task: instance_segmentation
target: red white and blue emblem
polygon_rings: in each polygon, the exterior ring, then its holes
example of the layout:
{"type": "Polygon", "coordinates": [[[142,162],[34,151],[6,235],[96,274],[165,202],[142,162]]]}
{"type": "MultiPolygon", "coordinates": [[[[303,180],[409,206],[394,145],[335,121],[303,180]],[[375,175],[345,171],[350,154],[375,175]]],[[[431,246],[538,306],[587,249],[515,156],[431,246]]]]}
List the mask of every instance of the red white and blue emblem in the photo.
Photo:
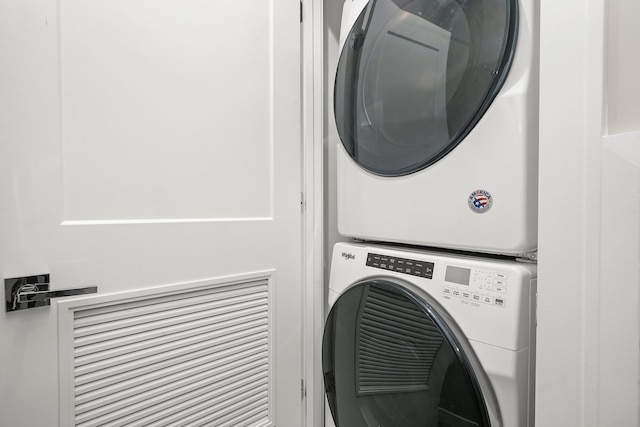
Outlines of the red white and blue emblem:
{"type": "Polygon", "coordinates": [[[491,194],[485,190],[476,190],[469,196],[468,200],[468,204],[471,210],[477,213],[484,213],[488,211],[491,207],[493,203],[493,199],[491,194]]]}

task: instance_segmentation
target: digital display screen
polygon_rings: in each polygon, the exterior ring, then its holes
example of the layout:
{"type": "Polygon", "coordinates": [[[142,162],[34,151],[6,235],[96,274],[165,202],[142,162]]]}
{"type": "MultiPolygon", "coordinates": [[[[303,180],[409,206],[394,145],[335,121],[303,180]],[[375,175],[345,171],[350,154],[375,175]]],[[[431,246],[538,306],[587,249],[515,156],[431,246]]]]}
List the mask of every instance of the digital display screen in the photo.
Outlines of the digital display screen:
{"type": "Polygon", "coordinates": [[[445,281],[447,282],[459,284],[468,286],[470,281],[470,277],[471,271],[470,269],[452,266],[447,266],[445,276],[445,281]]]}

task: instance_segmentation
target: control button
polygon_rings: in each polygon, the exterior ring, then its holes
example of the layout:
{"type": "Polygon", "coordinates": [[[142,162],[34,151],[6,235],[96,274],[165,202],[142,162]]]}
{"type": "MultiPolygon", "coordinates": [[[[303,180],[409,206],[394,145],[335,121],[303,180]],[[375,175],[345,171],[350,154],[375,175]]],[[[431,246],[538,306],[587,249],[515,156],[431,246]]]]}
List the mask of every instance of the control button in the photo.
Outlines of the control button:
{"type": "Polygon", "coordinates": [[[498,279],[494,279],[493,282],[494,285],[501,285],[506,286],[507,283],[506,280],[498,279]]]}
{"type": "Polygon", "coordinates": [[[486,304],[494,304],[494,298],[490,296],[485,296],[487,295],[483,296],[482,297],[482,302],[486,304]]]}
{"type": "Polygon", "coordinates": [[[493,279],[491,275],[486,274],[482,274],[474,273],[473,277],[473,281],[475,282],[482,283],[491,283],[492,279],[493,279]]]}
{"type": "Polygon", "coordinates": [[[475,270],[474,272],[474,276],[480,277],[483,278],[487,278],[492,276],[491,273],[492,272],[480,270],[475,270]]]}
{"type": "Polygon", "coordinates": [[[463,291],[462,293],[462,297],[465,299],[470,299],[471,297],[471,293],[469,292],[463,291]]]}
{"type": "Polygon", "coordinates": [[[507,292],[507,288],[504,286],[493,286],[493,290],[498,292],[505,293],[507,292]]]}
{"type": "Polygon", "coordinates": [[[372,266],[378,268],[379,268],[380,263],[380,259],[379,255],[377,255],[369,253],[367,257],[367,260],[366,265],[368,266],[372,266]]]}
{"type": "Polygon", "coordinates": [[[461,291],[456,289],[453,289],[452,294],[453,296],[457,297],[461,297],[461,291]]]}
{"type": "Polygon", "coordinates": [[[417,271],[420,271],[420,276],[428,279],[432,279],[433,277],[434,263],[428,262],[415,261],[415,267],[417,271]]]}
{"type": "Polygon", "coordinates": [[[503,307],[505,306],[505,300],[502,298],[495,298],[494,303],[496,306],[503,307]]]}
{"type": "Polygon", "coordinates": [[[504,273],[495,272],[493,275],[494,278],[497,279],[505,280],[507,279],[507,275],[508,274],[504,273]]]}
{"type": "Polygon", "coordinates": [[[430,279],[434,278],[433,277],[435,265],[433,262],[428,262],[427,264],[428,274],[427,278],[430,279]]]}
{"type": "Polygon", "coordinates": [[[409,274],[414,276],[432,279],[433,273],[434,263],[407,259],[403,258],[382,255],[373,253],[369,253],[367,256],[366,266],[368,266],[404,274],[409,274]]]}
{"type": "Polygon", "coordinates": [[[451,288],[445,287],[443,289],[443,294],[446,295],[451,295],[452,291],[451,288]]]}
{"type": "Polygon", "coordinates": [[[471,295],[471,299],[474,301],[479,302],[481,302],[482,298],[482,296],[474,293],[474,294],[471,295]]]}

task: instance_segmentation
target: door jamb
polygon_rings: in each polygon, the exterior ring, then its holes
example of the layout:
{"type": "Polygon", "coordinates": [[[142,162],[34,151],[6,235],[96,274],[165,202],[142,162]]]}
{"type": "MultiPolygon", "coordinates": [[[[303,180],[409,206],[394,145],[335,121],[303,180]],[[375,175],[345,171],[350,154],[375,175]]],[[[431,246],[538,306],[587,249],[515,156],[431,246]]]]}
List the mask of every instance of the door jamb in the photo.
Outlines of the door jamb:
{"type": "Polygon", "coordinates": [[[302,310],[303,322],[302,352],[303,366],[301,391],[303,403],[302,408],[302,426],[319,427],[324,425],[324,393],[321,364],[321,345],[324,322],[324,299],[323,260],[324,246],[323,211],[324,207],[323,198],[323,89],[323,1],[301,0],[302,118],[302,181],[303,194],[302,198],[303,226],[302,234],[303,272],[302,310]]]}

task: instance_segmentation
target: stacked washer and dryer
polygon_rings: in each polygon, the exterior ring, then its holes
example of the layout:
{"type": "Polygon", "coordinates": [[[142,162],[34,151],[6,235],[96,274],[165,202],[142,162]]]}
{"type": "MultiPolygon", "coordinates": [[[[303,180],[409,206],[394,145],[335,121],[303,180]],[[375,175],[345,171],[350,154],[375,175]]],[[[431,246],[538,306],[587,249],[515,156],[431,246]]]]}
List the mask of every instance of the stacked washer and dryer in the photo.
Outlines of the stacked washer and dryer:
{"type": "Polygon", "coordinates": [[[338,232],[354,241],[334,246],[329,287],[329,308],[323,340],[323,369],[328,412],[324,425],[340,427],[533,427],[534,421],[535,316],[537,233],[537,0],[344,0],[340,42],[341,53],[336,74],[334,98],[335,119],[341,142],[337,151],[338,232]]]}

